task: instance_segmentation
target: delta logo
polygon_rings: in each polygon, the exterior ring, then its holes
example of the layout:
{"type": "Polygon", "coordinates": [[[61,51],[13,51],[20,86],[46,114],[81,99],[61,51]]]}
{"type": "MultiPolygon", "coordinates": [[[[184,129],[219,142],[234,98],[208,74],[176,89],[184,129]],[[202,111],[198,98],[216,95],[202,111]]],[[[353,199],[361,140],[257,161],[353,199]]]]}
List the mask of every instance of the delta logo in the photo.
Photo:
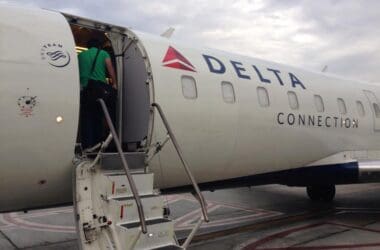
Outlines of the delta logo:
{"type": "MultiPolygon", "coordinates": [[[[202,54],[203,58],[207,64],[209,72],[214,74],[225,75],[228,69],[227,65],[231,65],[238,78],[244,80],[252,80],[259,81],[263,84],[269,84],[276,83],[283,87],[290,86],[293,88],[299,88],[306,89],[305,85],[295,73],[285,71],[275,68],[256,65],[255,63],[251,64],[233,60],[229,60],[228,63],[214,56],[202,54]]],[[[195,68],[182,54],[172,47],[170,45],[162,62],[164,67],[179,69],[193,72],[197,72],[195,68]]]]}
{"type": "Polygon", "coordinates": [[[167,51],[165,56],[162,62],[163,64],[163,66],[171,68],[179,69],[194,72],[196,72],[195,67],[191,64],[189,60],[185,58],[182,54],[172,47],[170,46],[167,51]]]}

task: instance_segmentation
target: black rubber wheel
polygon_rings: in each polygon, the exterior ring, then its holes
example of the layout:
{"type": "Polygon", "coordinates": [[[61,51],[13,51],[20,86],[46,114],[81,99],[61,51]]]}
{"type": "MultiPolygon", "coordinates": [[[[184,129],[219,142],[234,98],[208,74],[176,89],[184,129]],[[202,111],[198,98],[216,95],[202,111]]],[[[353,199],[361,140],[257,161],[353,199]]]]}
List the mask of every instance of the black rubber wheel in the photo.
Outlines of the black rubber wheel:
{"type": "Polygon", "coordinates": [[[326,185],[324,186],[308,186],[307,189],[307,193],[309,197],[312,201],[318,201],[329,202],[333,201],[336,193],[335,185],[326,185]]]}

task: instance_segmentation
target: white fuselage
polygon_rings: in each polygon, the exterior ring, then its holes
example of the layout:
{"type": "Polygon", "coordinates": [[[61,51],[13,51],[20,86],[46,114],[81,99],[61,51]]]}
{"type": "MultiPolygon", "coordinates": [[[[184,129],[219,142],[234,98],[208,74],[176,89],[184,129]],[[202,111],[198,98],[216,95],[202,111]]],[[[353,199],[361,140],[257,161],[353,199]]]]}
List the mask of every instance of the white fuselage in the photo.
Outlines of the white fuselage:
{"type": "MultiPolygon", "coordinates": [[[[380,147],[379,132],[380,122],[373,104],[380,95],[380,89],[377,85],[345,80],[324,74],[309,72],[291,67],[234,54],[185,46],[164,38],[124,30],[125,34],[136,39],[136,43],[146,56],[145,61],[149,77],[150,100],[161,105],[197,181],[203,183],[303,167],[341,152],[350,151],[377,151],[380,147]],[[173,48],[181,54],[165,60],[169,48],[173,48]],[[316,95],[323,99],[323,111],[317,110],[316,95]],[[346,107],[346,113],[339,110],[338,99],[342,99],[346,107]],[[358,101],[363,105],[365,114],[360,113],[358,101]],[[196,92],[194,96],[193,84],[187,82],[195,80],[196,92]]],[[[0,5],[0,29],[3,35],[0,42],[0,115],[1,119],[0,146],[0,211],[31,208],[72,202],[72,178],[74,151],[79,119],[79,74],[74,39],[66,18],[60,13],[38,10],[29,10],[0,5]],[[64,54],[54,55],[57,50],[64,54]]],[[[149,165],[157,177],[156,186],[160,188],[183,186],[189,183],[172,143],[168,143],[149,165]]],[[[151,113],[148,139],[151,145],[165,140],[166,131],[157,113],[151,113]]]]}

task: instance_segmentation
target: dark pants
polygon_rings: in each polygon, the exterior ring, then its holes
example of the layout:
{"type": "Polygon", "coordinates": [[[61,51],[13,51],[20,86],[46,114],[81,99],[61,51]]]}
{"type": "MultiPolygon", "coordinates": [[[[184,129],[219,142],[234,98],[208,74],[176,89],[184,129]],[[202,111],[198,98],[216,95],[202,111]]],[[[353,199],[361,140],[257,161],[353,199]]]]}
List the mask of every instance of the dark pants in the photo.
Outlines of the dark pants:
{"type": "Polygon", "coordinates": [[[93,105],[84,105],[81,112],[82,122],[81,132],[82,140],[82,147],[85,149],[94,146],[102,140],[102,133],[104,125],[103,122],[103,114],[101,109],[100,104],[96,103],[93,105]]]}
{"type": "Polygon", "coordinates": [[[97,100],[98,98],[102,98],[105,102],[111,117],[113,123],[115,126],[116,110],[116,104],[117,92],[113,88],[103,83],[96,85],[96,89],[88,89],[84,90],[81,94],[81,137],[82,147],[85,149],[93,146],[102,141],[106,138],[108,131],[107,126],[105,122],[104,114],[100,104],[97,100]],[[107,95],[102,95],[103,91],[107,93],[107,95]]]}

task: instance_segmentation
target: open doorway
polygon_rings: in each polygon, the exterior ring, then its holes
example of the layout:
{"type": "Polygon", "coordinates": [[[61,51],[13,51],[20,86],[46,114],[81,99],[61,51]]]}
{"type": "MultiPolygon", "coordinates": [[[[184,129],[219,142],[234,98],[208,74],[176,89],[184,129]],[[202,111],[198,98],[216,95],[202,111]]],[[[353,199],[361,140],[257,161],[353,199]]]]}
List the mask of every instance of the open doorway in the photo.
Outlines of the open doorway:
{"type": "MultiPolygon", "coordinates": [[[[115,54],[110,41],[104,31],[89,28],[74,24],[70,25],[74,37],[81,75],[89,75],[90,79],[95,79],[101,88],[108,87],[114,94],[111,100],[105,100],[114,125],[117,124],[116,114],[117,100],[116,90],[111,87],[111,79],[115,79],[114,73],[116,66],[115,54]],[[106,64],[111,62],[112,65],[108,68],[106,64]],[[110,59],[104,59],[105,57],[110,59]],[[112,70],[112,75],[110,74],[112,70]]],[[[87,149],[95,146],[106,139],[109,133],[109,129],[99,104],[95,101],[89,101],[91,96],[97,95],[98,89],[90,88],[91,83],[84,87],[83,83],[88,81],[81,78],[80,112],[79,127],[78,131],[77,142],[81,144],[82,149],[87,149]]],[[[115,147],[111,146],[111,151],[115,151],[115,147]]],[[[113,84],[118,85],[115,81],[113,84]]],[[[88,79],[86,76],[84,79],[88,79]]],[[[96,98],[91,99],[96,100],[96,98]]]]}
{"type": "Polygon", "coordinates": [[[109,53],[111,57],[113,64],[116,65],[115,58],[115,54],[111,44],[111,42],[106,35],[107,34],[103,31],[80,26],[81,25],[70,24],[71,29],[73,34],[76,46],[77,52],[78,53],[88,49],[86,46],[88,41],[92,40],[90,39],[95,39],[101,42],[101,48],[109,53]]]}
{"type": "MultiPolygon", "coordinates": [[[[98,24],[89,25],[89,21],[84,19],[85,25],[81,25],[81,19],[76,18],[74,19],[68,18],[75,41],[78,54],[87,49],[87,42],[92,39],[96,39],[102,43],[101,48],[109,53],[117,74],[118,88],[118,95],[116,102],[116,112],[114,124],[118,133],[124,152],[131,152],[142,151],[147,147],[150,129],[151,115],[150,109],[152,85],[149,85],[151,79],[148,71],[149,63],[144,49],[140,43],[135,39],[133,34],[119,33],[112,33],[112,27],[108,26],[104,29],[97,29],[98,24]]],[[[104,120],[103,124],[104,128],[102,138],[106,138],[109,132],[106,122],[104,120]]],[[[108,151],[113,152],[117,150],[112,145],[108,151]]],[[[78,143],[81,143],[80,139],[82,135],[78,134],[78,143]]],[[[81,127],[81,120],[79,125],[81,127]]]]}

